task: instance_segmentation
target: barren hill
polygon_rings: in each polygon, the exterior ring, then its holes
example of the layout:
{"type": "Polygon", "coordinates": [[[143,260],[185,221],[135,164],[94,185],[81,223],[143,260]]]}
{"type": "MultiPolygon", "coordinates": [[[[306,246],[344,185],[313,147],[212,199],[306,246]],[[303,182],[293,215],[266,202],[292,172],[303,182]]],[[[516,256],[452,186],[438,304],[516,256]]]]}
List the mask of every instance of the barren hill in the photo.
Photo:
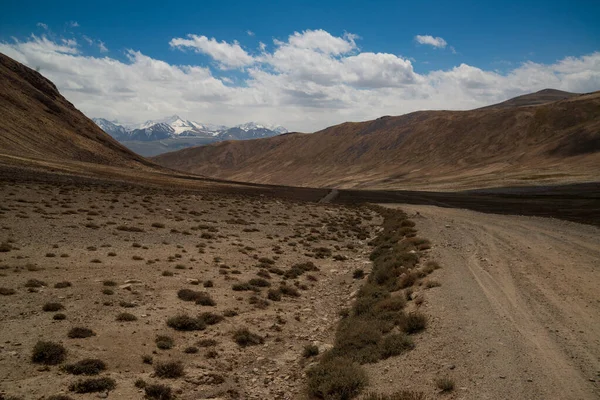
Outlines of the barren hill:
{"type": "Polygon", "coordinates": [[[127,149],[105,133],[61,95],[53,83],[35,71],[0,53],[0,154],[11,156],[47,160],[78,161],[117,166],[139,167],[152,165],[150,162],[127,149]]]}
{"type": "Polygon", "coordinates": [[[313,134],[292,133],[272,138],[242,142],[226,142],[164,154],[152,159],[159,164],[184,171],[203,174],[213,177],[250,182],[306,186],[398,189],[404,187],[446,189],[492,186],[595,181],[600,171],[600,92],[578,96],[556,91],[542,91],[495,107],[466,111],[422,111],[394,117],[382,117],[372,121],[340,124],[313,134]],[[539,103],[561,95],[569,99],[536,106],[517,106],[521,104],[539,103]]]}

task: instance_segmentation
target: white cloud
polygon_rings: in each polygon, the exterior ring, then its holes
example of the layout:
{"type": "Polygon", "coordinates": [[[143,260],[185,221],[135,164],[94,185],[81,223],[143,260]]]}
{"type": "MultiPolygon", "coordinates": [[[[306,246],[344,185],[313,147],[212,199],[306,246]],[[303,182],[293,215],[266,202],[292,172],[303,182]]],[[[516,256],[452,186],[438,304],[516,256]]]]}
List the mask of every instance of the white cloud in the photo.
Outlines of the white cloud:
{"type": "Polygon", "coordinates": [[[434,47],[435,48],[445,48],[447,44],[447,43],[443,38],[439,37],[434,37],[430,35],[417,35],[414,39],[420,44],[430,45],[434,47]]]}
{"type": "Polygon", "coordinates": [[[82,36],[85,41],[90,45],[92,45],[94,40],[89,37],[85,35],[84,35],[82,36]]]}
{"type": "MultiPolygon", "coordinates": [[[[125,62],[107,56],[93,57],[80,53],[75,40],[55,41],[32,35],[26,40],[0,44],[0,51],[34,68],[39,67],[44,74],[53,81],[67,98],[88,115],[131,122],[137,122],[173,114],[200,121],[231,125],[251,120],[282,124],[292,130],[314,131],[336,123],[376,118],[382,115],[396,115],[423,109],[469,109],[498,102],[514,96],[547,88],[578,92],[600,91],[600,52],[577,57],[567,57],[550,64],[527,62],[517,66],[509,66],[503,74],[463,63],[446,70],[438,70],[423,74],[415,72],[411,60],[397,55],[361,51],[356,44],[357,38],[350,34],[335,36],[323,31],[305,31],[291,34],[285,41],[275,41],[272,49],[265,46],[260,54],[253,56],[244,51],[239,45],[206,39],[201,41],[200,52],[211,55],[218,63],[241,70],[236,72],[213,70],[208,66],[178,66],[129,50],[125,62]]],[[[195,47],[171,42],[173,46],[195,47]]],[[[195,45],[194,37],[187,37],[190,42],[195,45]]]]}
{"type": "Polygon", "coordinates": [[[266,49],[266,44],[262,42],[259,42],[259,48],[261,52],[264,52],[266,49]]]}
{"type": "Polygon", "coordinates": [[[248,36],[255,36],[255,33],[253,31],[249,30],[246,31],[246,32],[248,36]]]}
{"type": "Polygon", "coordinates": [[[40,22],[39,21],[36,25],[39,27],[44,28],[42,29],[48,30],[48,25],[44,23],[40,22]]]}
{"type": "Polygon", "coordinates": [[[70,27],[78,27],[80,26],[78,22],[76,21],[70,21],[69,24],[70,27]]]}
{"type": "Polygon", "coordinates": [[[220,42],[213,38],[208,38],[204,36],[189,34],[186,39],[180,38],[174,38],[169,43],[171,47],[182,48],[191,48],[200,53],[206,54],[225,67],[237,68],[252,64],[254,60],[239,44],[237,41],[230,44],[224,41],[220,42]]]}
{"type": "Polygon", "coordinates": [[[104,42],[100,41],[98,41],[98,47],[101,53],[105,53],[109,51],[107,47],[106,47],[104,42]]]}

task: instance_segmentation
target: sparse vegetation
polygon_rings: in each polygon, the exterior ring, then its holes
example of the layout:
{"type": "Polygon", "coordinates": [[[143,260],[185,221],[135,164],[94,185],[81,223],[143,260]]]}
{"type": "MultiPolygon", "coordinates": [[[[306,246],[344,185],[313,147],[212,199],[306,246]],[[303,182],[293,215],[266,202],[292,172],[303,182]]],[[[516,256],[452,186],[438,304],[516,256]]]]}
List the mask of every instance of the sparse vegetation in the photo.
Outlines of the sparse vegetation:
{"type": "Polygon", "coordinates": [[[64,307],[62,304],[58,303],[54,303],[50,302],[52,303],[47,303],[43,306],[42,310],[46,312],[54,312],[59,311],[64,309],[64,307]]]}
{"type": "Polygon", "coordinates": [[[303,351],[303,357],[308,358],[316,356],[319,354],[319,347],[313,344],[307,344],[309,345],[305,345],[303,351]]]}
{"type": "Polygon", "coordinates": [[[65,365],[62,369],[66,372],[75,375],[96,375],[105,370],[107,365],[102,360],[96,359],[84,359],[74,363],[65,365]]]}
{"type": "Polygon", "coordinates": [[[74,338],[86,338],[91,337],[97,335],[91,329],[83,327],[73,327],[68,333],[68,337],[73,339],[74,338]]]}
{"type": "Polygon", "coordinates": [[[179,314],[179,315],[172,317],[167,320],[167,325],[172,328],[179,331],[195,331],[204,330],[206,327],[206,321],[202,318],[197,318],[191,317],[186,314],[179,314]]]}
{"type": "Polygon", "coordinates": [[[146,385],[144,389],[146,398],[152,400],[170,400],[174,399],[174,395],[172,393],[172,388],[166,385],[156,384],[149,384],[151,385],[146,385]]]}
{"type": "Polygon", "coordinates": [[[343,400],[350,399],[358,395],[366,386],[368,382],[367,376],[361,367],[349,360],[345,360],[340,358],[326,361],[308,370],[307,374],[308,380],[308,389],[309,395],[320,399],[331,400],[338,399],[343,400]]]}
{"type": "Polygon", "coordinates": [[[447,377],[442,377],[437,379],[436,379],[435,383],[437,388],[441,390],[443,392],[449,392],[454,390],[455,385],[453,380],[447,377]]]}
{"type": "Polygon", "coordinates": [[[137,319],[138,318],[134,315],[130,313],[121,313],[117,315],[116,320],[116,321],[123,322],[127,322],[136,321],[137,319]]]}
{"type": "Polygon", "coordinates": [[[34,347],[32,357],[32,362],[40,364],[51,365],[56,365],[61,363],[65,360],[67,353],[66,349],[62,345],[55,343],[47,341],[38,341],[34,347]]]}
{"type": "Polygon", "coordinates": [[[90,393],[110,391],[116,388],[116,382],[114,379],[106,377],[102,377],[100,378],[89,378],[80,380],[73,383],[69,386],[69,390],[76,393],[90,393]]]}
{"type": "Polygon", "coordinates": [[[169,361],[165,362],[158,362],[154,364],[154,371],[157,376],[161,378],[174,379],[178,378],[184,375],[184,368],[183,364],[179,361],[169,361]]]}
{"type": "Polygon", "coordinates": [[[162,350],[167,350],[173,348],[174,344],[174,341],[172,337],[164,335],[157,335],[155,339],[155,342],[158,348],[162,350]]]}
{"type": "Polygon", "coordinates": [[[264,342],[264,338],[258,335],[251,332],[245,328],[237,330],[233,333],[233,338],[236,343],[242,347],[247,347],[247,346],[263,344],[264,342]]]}

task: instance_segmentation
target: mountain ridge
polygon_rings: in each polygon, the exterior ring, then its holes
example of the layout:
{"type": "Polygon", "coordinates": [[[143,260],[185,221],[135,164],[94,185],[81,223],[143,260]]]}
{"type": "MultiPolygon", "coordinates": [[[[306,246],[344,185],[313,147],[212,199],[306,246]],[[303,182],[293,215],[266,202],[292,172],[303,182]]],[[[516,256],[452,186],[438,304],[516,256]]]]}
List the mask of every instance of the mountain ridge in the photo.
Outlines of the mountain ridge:
{"type": "Polygon", "coordinates": [[[600,112],[600,91],[584,95],[573,94],[562,100],[523,106],[518,105],[482,108],[468,111],[419,111],[399,116],[385,116],[371,121],[342,123],[311,134],[296,133],[243,142],[224,142],[163,154],[151,159],[163,166],[217,178],[246,182],[303,186],[392,189],[417,185],[422,187],[449,188],[455,183],[474,187],[480,184],[484,187],[541,182],[559,182],[563,179],[588,180],[599,174],[600,112]]]}

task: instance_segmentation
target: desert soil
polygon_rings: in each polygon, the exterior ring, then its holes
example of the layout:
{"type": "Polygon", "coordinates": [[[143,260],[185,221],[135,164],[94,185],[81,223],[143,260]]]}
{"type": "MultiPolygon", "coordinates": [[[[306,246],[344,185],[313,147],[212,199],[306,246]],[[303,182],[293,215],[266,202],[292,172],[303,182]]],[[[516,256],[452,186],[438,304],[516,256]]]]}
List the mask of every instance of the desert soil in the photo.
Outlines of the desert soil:
{"type": "Polygon", "coordinates": [[[0,394],[30,400],[63,393],[77,399],[98,398],[98,394],[69,394],[69,384],[79,379],[55,366],[46,367],[31,362],[32,349],[39,339],[63,344],[68,351],[67,364],[86,358],[99,358],[109,366],[100,376],[114,377],[118,386],[107,397],[118,399],[143,399],[145,394],[133,384],[139,379],[171,386],[179,399],[286,399],[303,397],[304,372],[310,361],[302,356],[304,345],[315,343],[324,351],[333,341],[339,310],[347,305],[362,281],[352,280],[353,270],[369,266],[367,241],[376,235],[381,217],[365,208],[280,201],[264,197],[248,197],[107,186],[56,185],[0,183],[0,242],[11,239],[12,250],[0,253],[0,287],[16,291],[0,297],[0,394]],[[268,287],[258,287],[256,291],[232,291],[232,285],[257,277],[258,272],[276,289],[284,279],[273,268],[288,271],[293,264],[311,261],[319,268],[284,282],[298,290],[299,297],[283,296],[280,302],[266,299],[268,287]],[[204,311],[222,315],[228,310],[237,313],[202,331],[180,332],[166,326],[167,319],[183,312],[193,317],[204,311]],[[178,379],[161,379],[154,375],[153,366],[142,362],[142,355],[152,355],[154,362],[180,360],[185,365],[185,376],[178,379]],[[217,302],[215,306],[203,306],[180,300],[176,293],[183,288],[206,292],[217,302]],[[243,347],[235,343],[231,334],[242,327],[265,338],[265,344],[243,347]],[[65,320],[53,320],[54,312],[41,311],[46,302],[60,302],[64,307],[65,320]],[[96,335],[85,339],[69,339],[66,333],[73,327],[92,328],[96,335]],[[171,350],[159,350],[154,342],[157,335],[170,335],[176,344],[171,350]],[[137,321],[119,323],[114,318],[123,311],[136,315],[137,321]],[[24,284],[32,278],[45,282],[45,286],[29,289],[24,284]],[[200,339],[215,339],[215,347],[199,347],[200,339]],[[332,253],[316,257],[318,247],[328,248],[332,253]],[[119,230],[120,226],[141,228],[139,233],[119,230]],[[56,282],[69,281],[73,286],[55,289],[56,282]],[[183,350],[196,345],[200,352],[190,355],[183,350]],[[104,286],[104,280],[113,280],[118,286],[104,286]],[[263,257],[274,263],[265,265],[263,257]],[[162,276],[165,270],[174,276],[162,276]],[[203,287],[211,279],[212,287],[203,287]]]}
{"type": "Polygon", "coordinates": [[[456,385],[456,391],[442,398],[471,399],[600,399],[600,228],[548,218],[495,215],[466,210],[398,204],[417,224],[420,236],[430,239],[434,245],[429,255],[443,266],[434,276],[442,285],[428,290],[422,308],[431,317],[428,329],[420,335],[416,349],[396,359],[380,363],[370,371],[372,386],[382,388],[386,392],[408,388],[427,391],[434,398],[438,397],[431,382],[441,376],[451,377],[456,385]]]}

